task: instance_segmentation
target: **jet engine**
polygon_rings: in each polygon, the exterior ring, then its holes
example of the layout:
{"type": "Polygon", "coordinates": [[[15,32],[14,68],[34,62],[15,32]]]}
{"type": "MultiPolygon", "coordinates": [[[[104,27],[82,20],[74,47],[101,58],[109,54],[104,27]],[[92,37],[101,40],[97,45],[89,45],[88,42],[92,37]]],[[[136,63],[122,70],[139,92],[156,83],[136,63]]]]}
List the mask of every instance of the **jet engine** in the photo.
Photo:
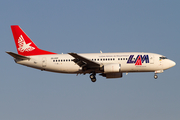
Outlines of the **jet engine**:
{"type": "Polygon", "coordinates": [[[120,72],[120,68],[121,68],[120,64],[114,63],[112,64],[107,64],[103,66],[104,73],[116,73],[120,72]]]}
{"type": "Polygon", "coordinates": [[[122,73],[120,72],[121,70],[121,65],[116,63],[112,63],[114,64],[107,64],[103,66],[103,71],[105,72],[100,74],[100,75],[107,78],[121,78],[122,77],[122,73]]]}

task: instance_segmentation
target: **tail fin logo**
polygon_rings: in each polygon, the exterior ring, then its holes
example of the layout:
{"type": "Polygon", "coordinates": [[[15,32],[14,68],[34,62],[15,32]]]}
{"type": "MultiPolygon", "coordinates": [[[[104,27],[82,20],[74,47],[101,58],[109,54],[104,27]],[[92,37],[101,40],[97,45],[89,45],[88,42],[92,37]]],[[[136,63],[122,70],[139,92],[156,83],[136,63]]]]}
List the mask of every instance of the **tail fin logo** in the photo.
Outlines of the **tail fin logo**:
{"type": "Polygon", "coordinates": [[[22,52],[27,51],[25,52],[33,51],[35,48],[29,45],[32,43],[27,43],[27,45],[22,35],[21,34],[18,40],[18,47],[19,45],[18,51],[22,52]]]}

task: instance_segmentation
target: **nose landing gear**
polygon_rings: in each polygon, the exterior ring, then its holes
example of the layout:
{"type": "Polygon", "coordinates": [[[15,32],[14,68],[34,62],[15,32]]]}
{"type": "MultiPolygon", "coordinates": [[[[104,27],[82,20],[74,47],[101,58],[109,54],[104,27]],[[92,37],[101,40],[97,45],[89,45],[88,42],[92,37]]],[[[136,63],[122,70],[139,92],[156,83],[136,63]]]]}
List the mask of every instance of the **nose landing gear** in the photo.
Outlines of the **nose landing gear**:
{"type": "Polygon", "coordinates": [[[157,74],[155,74],[154,77],[156,80],[158,78],[157,74]]]}
{"type": "Polygon", "coordinates": [[[90,78],[92,82],[96,82],[96,73],[92,73],[90,76],[90,78]]]}

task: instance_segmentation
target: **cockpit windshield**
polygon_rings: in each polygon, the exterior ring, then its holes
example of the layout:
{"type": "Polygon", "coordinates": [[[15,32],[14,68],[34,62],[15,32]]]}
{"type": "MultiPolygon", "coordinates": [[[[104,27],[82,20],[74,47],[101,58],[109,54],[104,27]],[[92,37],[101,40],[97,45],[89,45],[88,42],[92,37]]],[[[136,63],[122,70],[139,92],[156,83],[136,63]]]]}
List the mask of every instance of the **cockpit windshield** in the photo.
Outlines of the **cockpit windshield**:
{"type": "Polygon", "coordinates": [[[163,56],[158,58],[161,60],[164,59],[167,59],[167,57],[163,56]]]}

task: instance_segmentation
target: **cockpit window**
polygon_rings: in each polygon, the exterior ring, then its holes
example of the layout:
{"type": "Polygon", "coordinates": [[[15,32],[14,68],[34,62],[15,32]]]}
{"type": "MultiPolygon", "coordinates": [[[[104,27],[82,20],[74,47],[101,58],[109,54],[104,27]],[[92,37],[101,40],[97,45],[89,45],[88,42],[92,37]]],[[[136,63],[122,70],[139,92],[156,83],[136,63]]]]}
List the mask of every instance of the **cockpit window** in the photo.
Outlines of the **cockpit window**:
{"type": "Polygon", "coordinates": [[[159,57],[160,60],[165,59],[167,59],[167,57],[161,56],[163,57],[159,57]]]}

